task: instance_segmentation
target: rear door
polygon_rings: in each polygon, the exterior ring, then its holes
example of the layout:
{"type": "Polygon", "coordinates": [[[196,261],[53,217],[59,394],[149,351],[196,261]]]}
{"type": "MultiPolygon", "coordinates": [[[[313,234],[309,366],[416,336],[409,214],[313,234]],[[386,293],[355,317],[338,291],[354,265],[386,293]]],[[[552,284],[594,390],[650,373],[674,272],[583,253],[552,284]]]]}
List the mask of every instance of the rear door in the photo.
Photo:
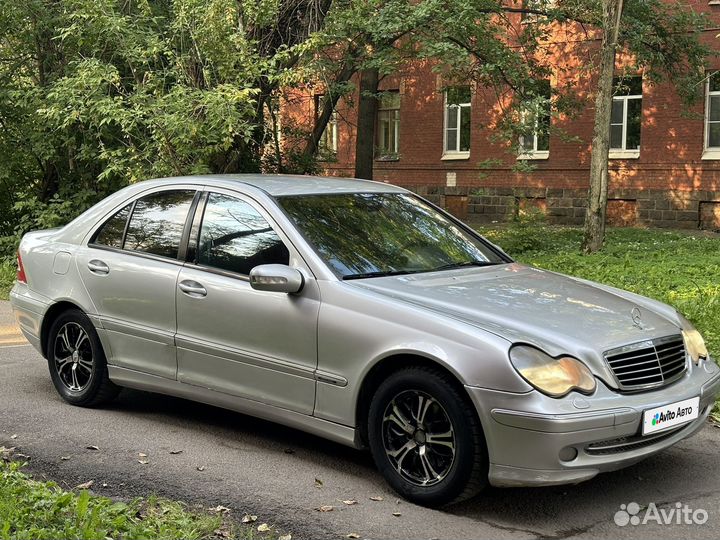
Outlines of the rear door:
{"type": "Polygon", "coordinates": [[[188,261],[178,277],[177,314],[178,380],[307,414],[312,414],[315,397],[315,372],[317,364],[317,320],[320,303],[317,283],[302,259],[265,210],[254,201],[235,193],[219,190],[208,193],[204,213],[198,208],[198,218],[190,242],[188,261]],[[287,264],[299,268],[306,278],[303,290],[297,295],[258,291],[251,287],[248,277],[250,270],[258,264],[287,264]]]}
{"type": "Polygon", "coordinates": [[[176,379],[177,365],[174,335],[176,326],[175,295],[177,280],[182,264],[179,259],[183,237],[187,235],[186,224],[190,212],[195,203],[196,188],[187,186],[162,189],[143,196],[122,208],[97,229],[87,246],[79,253],[78,262],[80,275],[98,311],[110,349],[107,353],[111,364],[173,379],[176,379]]]}

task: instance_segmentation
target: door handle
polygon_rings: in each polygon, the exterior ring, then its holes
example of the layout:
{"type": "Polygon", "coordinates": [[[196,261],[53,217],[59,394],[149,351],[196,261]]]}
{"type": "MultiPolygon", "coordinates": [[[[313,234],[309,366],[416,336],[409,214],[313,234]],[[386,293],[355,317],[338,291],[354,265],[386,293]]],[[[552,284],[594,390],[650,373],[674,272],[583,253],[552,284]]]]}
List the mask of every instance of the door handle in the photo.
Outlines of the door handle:
{"type": "Polygon", "coordinates": [[[184,280],[179,283],[180,290],[189,296],[194,297],[203,297],[207,296],[207,290],[199,283],[195,281],[189,280],[184,280]]]}
{"type": "Polygon", "coordinates": [[[110,270],[108,265],[102,261],[98,260],[90,260],[88,263],[88,269],[95,274],[101,275],[105,275],[109,274],[110,270]]]}

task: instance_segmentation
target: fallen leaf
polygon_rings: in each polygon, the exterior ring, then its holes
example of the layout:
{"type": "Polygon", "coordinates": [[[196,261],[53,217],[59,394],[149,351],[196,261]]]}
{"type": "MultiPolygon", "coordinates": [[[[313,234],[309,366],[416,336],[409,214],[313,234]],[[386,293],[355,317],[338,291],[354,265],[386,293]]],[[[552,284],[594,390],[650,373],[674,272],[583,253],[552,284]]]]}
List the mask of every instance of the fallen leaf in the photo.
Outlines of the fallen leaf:
{"type": "Polygon", "coordinates": [[[353,505],[357,504],[357,501],[355,500],[343,500],[342,502],[346,505],[353,505]]]}
{"type": "Polygon", "coordinates": [[[346,535],[346,538],[353,539],[359,539],[360,537],[360,535],[356,533],[350,533],[346,535]]]}
{"type": "Polygon", "coordinates": [[[315,487],[317,488],[321,488],[323,485],[323,481],[318,478],[315,478],[315,487]]]}
{"type": "Polygon", "coordinates": [[[136,461],[141,464],[144,465],[150,464],[149,463],[149,461],[141,459],[140,459],[136,461]]]}
{"type": "Polygon", "coordinates": [[[138,453],[138,457],[141,458],[145,458],[149,456],[145,453],[138,453]]]}
{"type": "Polygon", "coordinates": [[[183,453],[183,450],[174,450],[169,452],[170,455],[177,455],[183,453]]]}
{"type": "Polygon", "coordinates": [[[278,540],[290,540],[292,539],[292,535],[290,534],[285,534],[287,535],[282,535],[278,537],[278,540]]]}
{"type": "Polygon", "coordinates": [[[99,447],[95,445],[88,445],[87,447],[86,445],[86,449],[95,451],[99,451],[99,447]]]}
{"type": "Polygon", "coordinates": [[[17,439],[18,437],[18,435],[16,434],[12,434],[14,435],[11,435],[10,439],[13,440],[17,439]]]}
{"type": "Polygon", "coordinates": [[[323,505],[315,509],[318,511],[321,512],[329,512],[334,510],[334,506],[330,505],[323,505]]]}
{"type": "Polygon", "coordinates": [[[74,488],[77,489],[81,489],[81,490],[85,489],[89,489],[93,486],[94,482],[93,480],[90,480],[86,482],[78,485],[74,488]]]}
{"type": "Polygon", "coordinates": [[[109,486],[108,485],[107,483],[103,483],[102,482],[101,487],[105,488],[109,486]]]}
{"type": "Polygon", "coordinates": [[[399,512],[393,512],[393,514],[392,515],[396,517],[400,517],[401,515],[401,513],[399,512]]]}
{"type": "Polygon", "coordinates": [[[227,528],[223,527],[213,530],[213,534],[217,537],[222,538],[231,538],[232,536],[230,532],[227,528]]]}
{"type": "Polygon", "coordinates": [[[257,520],[257,516],[255,515],[245,514],[242,519],[242,523],[251,523],[256,521],[257,520]]]}
{"type": "Polygon", "coordinates": [[[372,496],[368,498],[373,501],[383,501],[383,497],[379,496],[372,496]]]}
{"type": "Polygon", "coordinates": [[[206,466],[202,465],[204,466],[199,466],[196,468],[197,470],[202,472],[202,471],[206,470],[206,466]]]}
{"type": "Polygon", "coordinates": [[[30,460],[30,456],[26,454],[21,453],[18,453],[14,454],[14,457],[20,459],[30,460]]]}
{"type": "Polygon", "coordinates": [[[257,527],[258,532],[266,532],[270,531],[271,527],[268,524],[264,523],[257,527]]]}
{"type": "Polygon", "coordinates": [[[69,456],[62,456],[59,458],[63,461],[71,460],[70,459],[71,457],[69,456]]]}
{"type": "Polygon", "coordinates": [[[230,511],[230,508],[220,505],[217,506],[213,508],[209,508],[209,511],[219,513],[226,513],[230,511]]]}

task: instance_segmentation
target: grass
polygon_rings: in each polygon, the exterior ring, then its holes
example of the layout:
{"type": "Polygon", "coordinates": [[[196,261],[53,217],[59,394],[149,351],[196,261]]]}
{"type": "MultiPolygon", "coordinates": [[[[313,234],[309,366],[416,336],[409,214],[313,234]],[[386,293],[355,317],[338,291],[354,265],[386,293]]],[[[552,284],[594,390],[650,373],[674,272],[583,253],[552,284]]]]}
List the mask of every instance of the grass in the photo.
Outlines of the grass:
{"type": "Polygon", "coordinates": [[[172,538],[195,539],[228,538],[252,538],[253,530],[247,527],[243,528],[230,523],[221,515],[191,509],[181,503],[153,497],[135,500],[128,503],[114,501],[108,498],[92,495],[86,490],[78,492],[68,492],[58,487],[56,483],[35,481],[21,471],[21,463],[0,461],[0,539],[84,539],[123,538],[127,539],[152,538],[165,539],[172,538]]]}
{"type": "Polygon", "coordinates": [[[12,262],[4,262],[0,261],[0,300],[7,300],[9,296],[9,292],[13,285],[16,274],[16,265],[12,262]]]}
{"type": "Polygon", "coordinates": [[[489,228],[478,227],[481,233],[504,249],[518,261],[546,269],[600,282],[660,300],[673,306],[693,322],[704,337],[712,356],[717,359],[720,353],[720,235],[649,229],[621,228],[609,229],[605,247],[601,252],[584,256],[580,250],[582,232],[579,228],[547,226],[541,223],[529,222],[489,228]]]}

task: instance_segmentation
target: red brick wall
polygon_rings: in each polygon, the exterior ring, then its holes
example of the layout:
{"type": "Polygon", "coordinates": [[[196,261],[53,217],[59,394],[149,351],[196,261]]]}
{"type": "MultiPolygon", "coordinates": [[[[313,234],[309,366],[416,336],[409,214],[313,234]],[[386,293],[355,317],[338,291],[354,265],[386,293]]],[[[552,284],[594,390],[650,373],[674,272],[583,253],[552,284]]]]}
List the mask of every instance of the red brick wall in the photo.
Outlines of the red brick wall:
{"type": "MultiPolygon", "coordinates": [[[[550,53],[555,71],[552,86],[572,84],[586,103],[585,108],[571,117],[554,118],[548,160],[531,161],[535,168],[530,172],[515,172],[516,156],[509,144],[494,140],[499,101],[494,93],[479,89],[473,93],[470,159],[443,161],[443,83],[427,62],[418,62],[407,66],[398,74],[382,81],[382,89],[399,89],[401,96],[399,160],[393,161],[375,161],[374,179],[405,186],[434,198],[458,214],[493,220],[506,218],[526,204],[529,189],[535,207],[546,208],[551,218],[557,222],[578,223],[584,214],[584,192],[588,185],[590,149],[594,111],[592,91],[595,81],[578,67],[590,63],[598,41],[575,42],[572,30],[564,29],[557,34],[550,53]],[[448,173],[454,173],[454,186],[448,186],[448,173]]],[[[611,159],[610,197],[618,200],[611,204],[610,220],[618,224],[641,223],[668,226],[698,227],[712,221],[717,206],[708,203],[720,201],[720,161],[702,161],[704,138],[704,99],[689,109],[685,108],[672,88],[666,84],[653,85],[643,81],[643,113],[639,159],[611,159]]],[[[354,105],[357,99],[339,103],[339,140],[337,162],[326,163],[327,174],[351,176],[354,169],[354,105]]],[[[300,98],[284,115],[312,120],[312,98],[302,107],[302,92],[295,92],[300,98]]],[[[707,12],[720,28],[720,8],[698,0],[692,0],[691,7],[707,12]]],[[[710,29],[703,33],[703,40],[720,50],[719,29],[710,29]]],[[[714,68],[720,68],[720,59],[712,59],[714,68]]],[[[621,57],[618,62],[619,68],[628,60],[621,57]]]]}

